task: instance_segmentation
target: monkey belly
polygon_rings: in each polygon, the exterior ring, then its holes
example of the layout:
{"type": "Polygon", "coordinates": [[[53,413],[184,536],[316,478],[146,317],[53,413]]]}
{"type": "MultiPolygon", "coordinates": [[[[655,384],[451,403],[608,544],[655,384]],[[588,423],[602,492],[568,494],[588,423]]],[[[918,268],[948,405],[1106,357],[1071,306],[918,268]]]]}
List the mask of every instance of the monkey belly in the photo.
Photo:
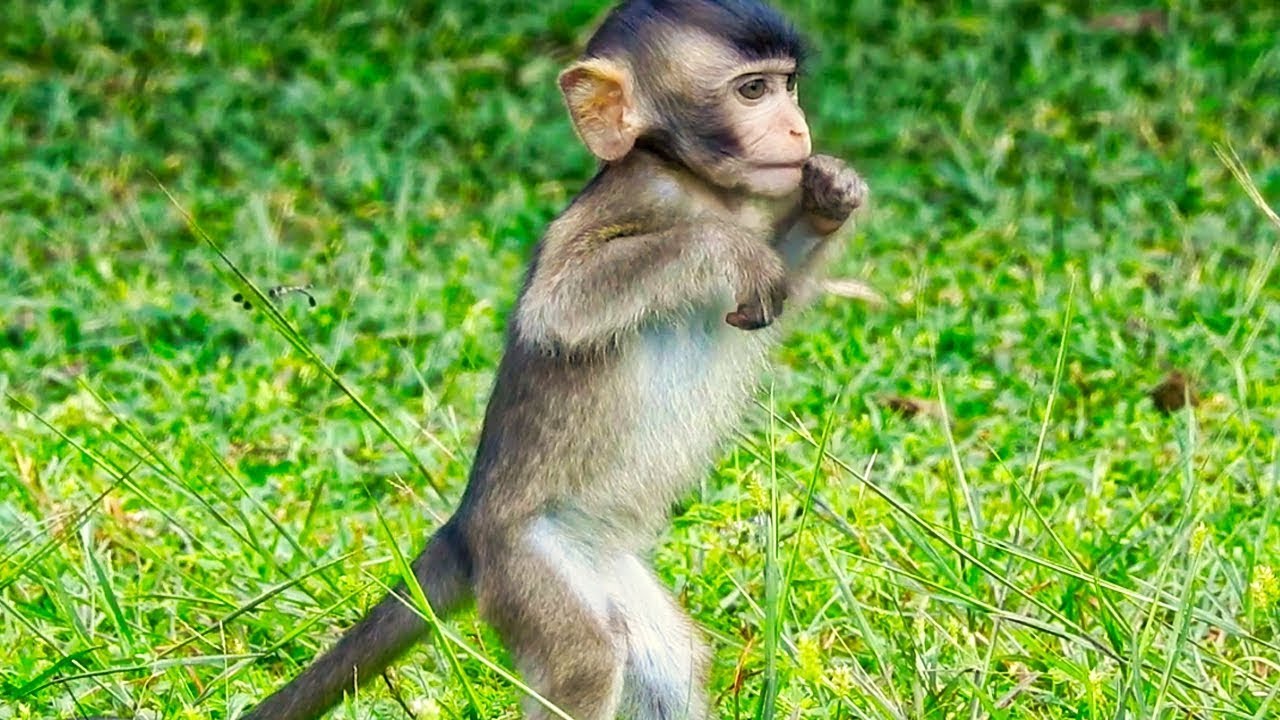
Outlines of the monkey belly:
{"type": "Polygon", "coordinates": [[[641,535],[625,545],[639,545],[666,525],[667,509],[705,473],[729,430],[738,419],[763,370],[771,332],[747,332],[725,325],[720,309],[692,317],[689,322],[646,329],[635,339],[616,369],[615,387],[625,387],[612,411],[622,414],[624,435],[611,443],[617,455],[601,469],[607,477],[583,478],[584,495],[576,500],[583,515],[614,519],[622,526],[636,529],[641,535]]]}

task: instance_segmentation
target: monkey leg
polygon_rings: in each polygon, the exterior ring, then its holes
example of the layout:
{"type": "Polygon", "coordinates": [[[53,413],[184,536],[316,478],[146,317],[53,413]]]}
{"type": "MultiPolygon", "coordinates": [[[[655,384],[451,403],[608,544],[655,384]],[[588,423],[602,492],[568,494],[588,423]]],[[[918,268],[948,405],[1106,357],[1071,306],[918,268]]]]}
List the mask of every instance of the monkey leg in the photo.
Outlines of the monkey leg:
{"type": "MultiPolygon", "coordinates": [[[[484,560],[476,575],[477,607],[482,617],[499,633],[529,687],[577,720],[614,720],[617,714],[627,651],[619,623],[610,606],[610,578],[599,570],[603,559],[583,542],[570,539],[557,522],[545,518],[535,521],[515,543],[505,541],[476,556],[484,560]]],[[[548,720],[556,716],[531,697],[524,704],[528,720],[548,720]]]]}
{"type": "Polygon", "coordinates": [[[624,625],[626,652],[621,715],[630,720],[702,720],[709,715],[705,687],[708,652],[692,622],[638,557],[626,554],[617,564],[615,585],[625,590],[614,599],[624,625]]]}

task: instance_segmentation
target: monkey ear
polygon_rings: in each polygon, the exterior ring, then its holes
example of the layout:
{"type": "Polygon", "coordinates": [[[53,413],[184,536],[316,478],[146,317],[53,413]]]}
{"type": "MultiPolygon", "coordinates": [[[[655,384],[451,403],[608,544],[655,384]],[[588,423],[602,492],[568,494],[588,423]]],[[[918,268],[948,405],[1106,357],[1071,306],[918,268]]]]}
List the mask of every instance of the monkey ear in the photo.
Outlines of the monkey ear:
{"type": "Polygon", "coordinates": [[[589,150],[601,160],[614,161],[622,158],[631,150],[641,130],[630,73],[624,66],[609,60],[596,58],[576,63],[561,73],[558,81],[577,132],[589,150]]]}

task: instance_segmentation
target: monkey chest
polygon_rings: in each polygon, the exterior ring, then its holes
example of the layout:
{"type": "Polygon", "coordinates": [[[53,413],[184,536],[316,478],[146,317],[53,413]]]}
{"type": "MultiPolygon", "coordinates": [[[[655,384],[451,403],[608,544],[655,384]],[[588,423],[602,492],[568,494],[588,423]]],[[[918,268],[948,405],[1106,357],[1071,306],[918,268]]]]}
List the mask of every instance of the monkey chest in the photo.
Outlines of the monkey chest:
{"type": "Polygon", "coordinates": [[[625,371],[636,392],[630,396],[628,424],[634,438],[625,461],[656,489],[679,493],[702,466],[711,461],[716,447],[737,419],[763,368],[766,337],[727,326],[720,312],[692,317],[687,323],[651,328],[642,333],[625,371]]]}
{"type": "Polygon", "coordinates": [[[566,468],[591,468],[569,484],[575,488],[572,499],[561,498],[561,506],[574,508],[580,517],[610,519],[597,529],[602,542],[617,542],[631,548],[648,544],[661,526],[668,510],[707,470],[739,416],[763,369],[769,334],[745,332],[724,324],[722,309],[683,323],[647,328],[635,336],[613,364],[597,401],[598,417],[575,427],[584,456],[566,468]]]}
{"type": "Polygon", "coordinates": [[[751,383],[756,370],[750,345],[698,318],[698,322],[652,328],[641,334],[630,369],[639,391],[636,421],[640,424],[651,423],[664,426],[673,422],[703,422],[727,405],[731,405],[751,383]]]}

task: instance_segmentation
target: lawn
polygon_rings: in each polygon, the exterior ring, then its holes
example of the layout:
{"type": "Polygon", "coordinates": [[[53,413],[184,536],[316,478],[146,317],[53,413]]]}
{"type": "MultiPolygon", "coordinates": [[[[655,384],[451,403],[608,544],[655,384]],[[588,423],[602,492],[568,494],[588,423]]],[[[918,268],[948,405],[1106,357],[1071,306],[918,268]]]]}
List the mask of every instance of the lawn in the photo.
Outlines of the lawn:
{"type": "MultiPolygon", "coordinates": [[[[868,180],[874,196],[832,272],[878,290],[881,304],[831,294],[795,323],[741,432],[679,508],[654,560],[714,645],[713,692],[721,718],[1280,718],[1280,231],[1245,188],[1280,203],[1280,3],[1176,2],[1153,15],[1026,0],[948,4],[790,0],[782,5],[818,50],[800,89],[820,151],[848,158],[868,180]]],[[[542,228],[590,177],[594,163],[574,137],[554,84],[604,6],[598,1],[199,3],[10,0],[0,24],[0,637],[0,720],[108,713],[146,718],[232,718],[295,672],[373,602],[459,498],[523,265],[542,228]],[[232,297],[246,286],[184,219],[184,209],[256,286],[313,284],[314,309],[300,292],[246,309],[232,297]]],[[[517,691],[495,670],[459,649],[460,677],[437,647],[424,646],[333,714],[336,718],[465,717],[516,718],[517,691]]],[[[511,667],[493,635],[468,613],[450,625],[481,656],[511,667]]]]}

